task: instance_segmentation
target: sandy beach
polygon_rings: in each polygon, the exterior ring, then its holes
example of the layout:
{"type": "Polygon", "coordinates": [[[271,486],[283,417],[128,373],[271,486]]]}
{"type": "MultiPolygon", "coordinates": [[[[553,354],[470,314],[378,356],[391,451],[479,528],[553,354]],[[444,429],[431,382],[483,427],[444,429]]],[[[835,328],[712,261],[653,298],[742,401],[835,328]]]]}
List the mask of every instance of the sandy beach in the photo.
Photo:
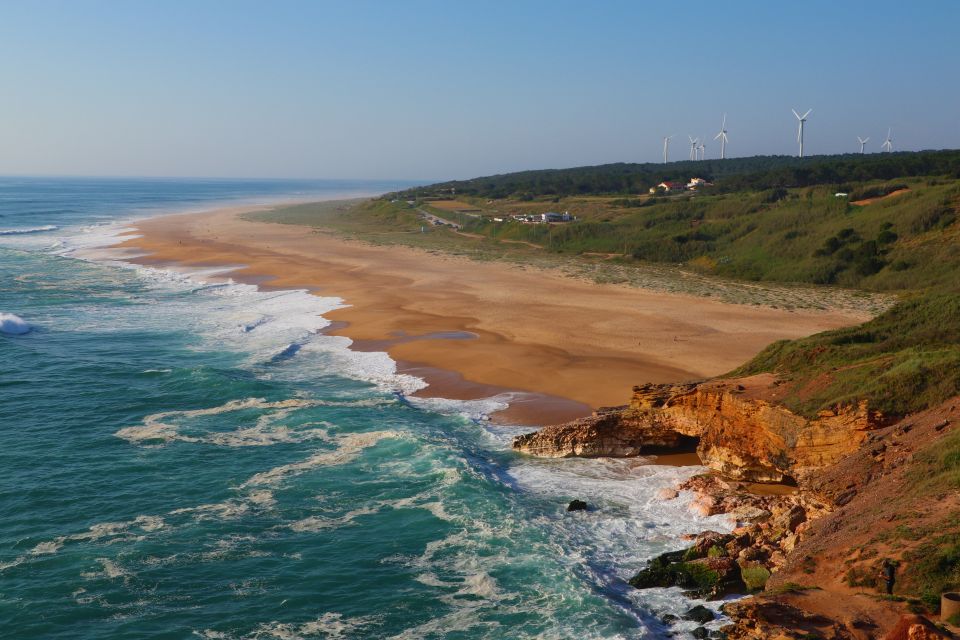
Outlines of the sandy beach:
{"type": "Polygon", "coordinates": [[[138,222],[136,236],[119,246],[145,254],[132,260],[142,263],[186,266],[241,265],[228,274],[236,280],[281,288],[305,288],[320,295],[340,297],[350,306],[327,315],[335,324],[327,331],[354,339],[355,348],[385,350],[399,363],[401,370],[422,376],[431,386],[420,394],[465,399],[484,397],[507,390],[519,391],[508,416],[513,423],[544,424],[583,415],[595,407],[627,403],[633,384],[701,379],[731,370],[777,339],[798,337],[862,321],[869,316],[845,311],[786,310],[724,303],[712,299],[606,284],[597,284],[513,264],[476,261],[409,248],[376,246],[344,239],[306,227],[241,220],[240,215],[252,209],[233,208],[198,214],[169,215],[138,222]]]}

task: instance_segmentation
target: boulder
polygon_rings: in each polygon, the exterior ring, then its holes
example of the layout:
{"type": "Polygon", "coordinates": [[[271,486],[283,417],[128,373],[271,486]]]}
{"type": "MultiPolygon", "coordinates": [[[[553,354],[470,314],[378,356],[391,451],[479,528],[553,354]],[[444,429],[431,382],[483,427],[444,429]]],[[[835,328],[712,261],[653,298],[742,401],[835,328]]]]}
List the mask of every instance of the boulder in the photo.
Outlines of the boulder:
{"type": "Polygon", "coordinates": [[[703,624],[711,621],[715,619],[715,614],[709,609],[702,605],[696,605],[685,613],[683,616],[685,620],[691,620],[703,624]]]}
{"type": "Polygon", "coordinates": [[[677,498],[679,494],[677,490],[670,488],[663,488],[658,491],[656,495],[657,499],[665,501],[670,500],[677,498]]]}
{"type": "Polygon", "coordinates": [[[711,550],[715,547],[723,549],[723,553],[714,555],[727,555],[726,550],[724,547],[734,539],[734,536],[730,534],[722,534],[715,531],[709,530],[701,533],[696,537],[693,546],[686,552],[685,559],[689,560],[706,557],[711,554],[711,550]]]}
{"type": "Polygon", "coordinates": [[[512,445],[514,449],[520,452],[541,457],[557,458],[574,457],[632,457],[640,455],[644,435],[640,431],[622,428],[618,414],[612,413],[598,414],[561,425],[548,426],[536,432],[515,437],[512,445]]]}
{"type": "Polygon", "coordinates": [[[798,526],[807,520],[807,515],[805,509],[798,504],[794,504],[786,511],[777,516],[772,520],[771,525],[772,529],[776,530],[795,532],[798,526]]]}
{"type": "Polygon", "coordinates": [[[940,640],[954,638],[953,634],[938,628],[928,619],[920,615],[902,615],[898,622],[890,632],[885,636],[884,640],[940,640]]]}
{"type": "Polygon", "coordinates": [[[746,590],[740,575],[740,568],[731,557],[706,557],[689,560],[687,555],[690,550],[685,550],[663,554],[652,560],[648,566],[628,581],[630,585],[640,589],[677,586],[686,590],[690,596],[716,598],[731,593],[742,593],[746,590]]]}
{"type": "Polygon", "coordinates": [[[584,501],[577,499],[573,499],[567,507],[567,512],[580,511],[585,511],[589,509],[589,505],[584,501]]]}

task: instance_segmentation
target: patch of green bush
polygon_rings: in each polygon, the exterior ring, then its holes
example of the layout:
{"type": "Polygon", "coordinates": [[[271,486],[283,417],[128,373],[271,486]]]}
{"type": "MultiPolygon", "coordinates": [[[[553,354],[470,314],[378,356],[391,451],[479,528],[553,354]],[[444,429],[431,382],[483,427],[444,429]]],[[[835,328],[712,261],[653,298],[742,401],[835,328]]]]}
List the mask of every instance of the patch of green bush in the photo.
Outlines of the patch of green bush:
{"type": "Polygon", "coordinates": [[[784,402],[793,411],[812,418],[821,410],[855,403],[865,398],[870,408],[891,418],[931,407],[960,392],[960,294],[944,293],[929,293],[900,303],[871,321],[859,326],[821,333],[803,339],[773,343],[752,360],[728,375],[743,376],[769,372],[776,374],[788,384],[784,402]]]}
{"type": "Polygon", "coordinates": [[[749,591],[759,591],[763,589],[771,575],[769,570],[762,566],[741,568],[741,577],[746,586],[749,591]]]}

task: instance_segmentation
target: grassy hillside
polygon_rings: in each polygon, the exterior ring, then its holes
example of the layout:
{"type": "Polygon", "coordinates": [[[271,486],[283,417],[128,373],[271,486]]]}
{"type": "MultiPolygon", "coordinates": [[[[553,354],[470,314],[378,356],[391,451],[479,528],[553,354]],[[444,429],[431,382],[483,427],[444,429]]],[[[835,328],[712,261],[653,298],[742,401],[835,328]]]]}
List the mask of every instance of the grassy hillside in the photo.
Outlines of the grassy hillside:
{"type": "MultiPolygon", "coordinates": [[[[500,240],[528,242],[560,254],[600,253],[622,260],[680,264],[702,273],[746,280],[824,284],[888,291],[943,285],[960,279],[960,228],[956,224],[960,207],[960,180],[944,178],[908,179],[885,182],[869,182],[846,186],[849,197],[835,197],[835,188],[814,187],[717,194],[707,193],[666,198],[562,198],[555,201],[520,202],[507,200],[481,203],[488,215],[463,217],[464,231],[500,240]],[[493,219],[512,213],[542,212],[548,210],[568,210],[579,217],[577,223],[533,225],[510,220],[498,222],[493,219]],[[853,204],[867,198],[892,192],[896,194],[865,205],[853,204]]],[[[387,205],[379,204],[370,210],[376,211],[387,205]]]]}
{"type": "Polygon", "coordinates": [[[860,326],[821,333],[804,339],[776,342],[731,375],[751,375],[764,372],[774,372],[784,380],[785,404],[793,411],[812,417],[821,409],[868,400],[870,409],[881,411],[889,419],[935,406],[960,392],[960,291],[951,293],[927,293],[902,302],[876,318],[860,326]]]}

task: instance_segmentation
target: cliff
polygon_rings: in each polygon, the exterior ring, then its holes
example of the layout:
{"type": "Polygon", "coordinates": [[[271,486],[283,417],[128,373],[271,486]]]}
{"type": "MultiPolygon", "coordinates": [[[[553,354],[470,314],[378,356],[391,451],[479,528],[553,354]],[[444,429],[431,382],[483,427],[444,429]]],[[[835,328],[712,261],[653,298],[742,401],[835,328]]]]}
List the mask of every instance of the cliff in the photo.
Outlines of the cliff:
{"type": "Polygon", "coordinates": [[[705,466],[729,478],[757,482],[803,482],[822,469],[860,448],[870,432],[882,425],[883,415],[869,410],[865,400],[856,405],[821,411],[811,419],[796,414],[778,403],[780,381],[770,373],[750,377],[721,379],[701,383],[672,385],[650,384],[634,387],[630,405],[597,413],[591,417],[560,425],[549,426],[535,433],[520,436],[514,440],[513,448],[528,454],[547,457],[627,457],[677,448],[695,441],[698,455],[705,466]]]}

